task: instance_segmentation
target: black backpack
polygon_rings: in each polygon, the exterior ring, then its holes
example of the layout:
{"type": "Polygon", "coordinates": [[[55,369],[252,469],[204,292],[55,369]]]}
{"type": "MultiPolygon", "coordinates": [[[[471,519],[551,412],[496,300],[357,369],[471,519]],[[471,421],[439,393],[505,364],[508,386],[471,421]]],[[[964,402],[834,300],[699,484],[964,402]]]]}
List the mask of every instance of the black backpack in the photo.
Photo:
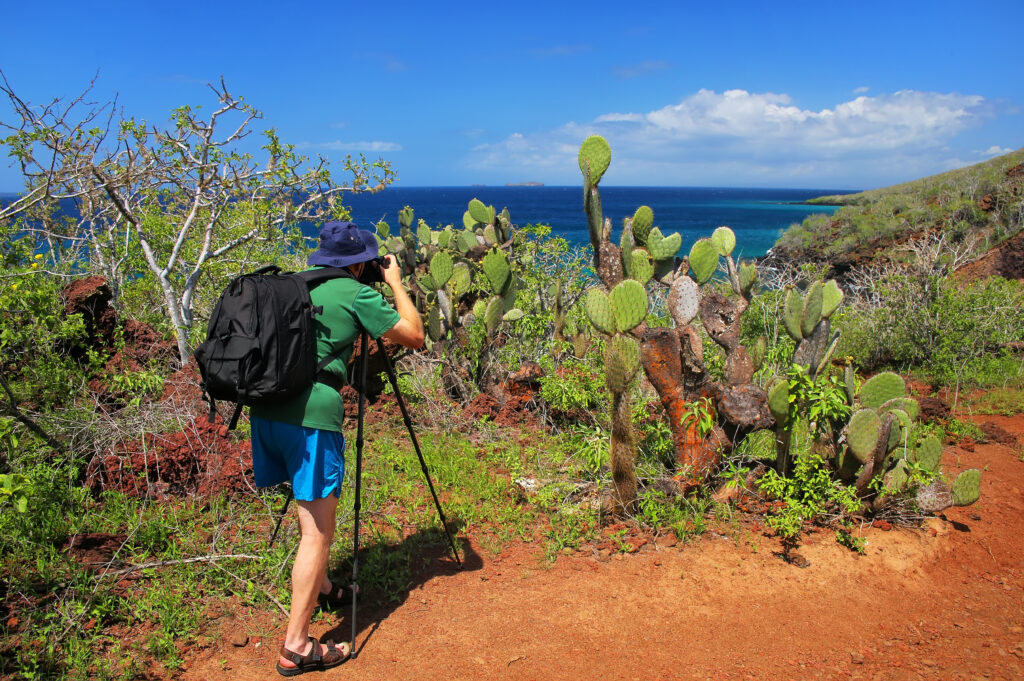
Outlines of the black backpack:
{"type": "Polygon", "coordinates": [[[313,317],[323,311],[311,303],[310,289],[325,281],[341,277],[355,278],[347,269],[328,267],[296,273],[282,273],[279,267],[269,266],[232,280],[220,297],[209,320],[207,339],[193,352],[202,377],[202,389],[210,404],[209,421],[214,422],[216,399],[238,403],[228,427],[233,430],[243,406],[272,404],[302,392],[317,380],[340,389],[339,380],[322,371],[339,353],[329,355],[318,362],[313,317]]]}

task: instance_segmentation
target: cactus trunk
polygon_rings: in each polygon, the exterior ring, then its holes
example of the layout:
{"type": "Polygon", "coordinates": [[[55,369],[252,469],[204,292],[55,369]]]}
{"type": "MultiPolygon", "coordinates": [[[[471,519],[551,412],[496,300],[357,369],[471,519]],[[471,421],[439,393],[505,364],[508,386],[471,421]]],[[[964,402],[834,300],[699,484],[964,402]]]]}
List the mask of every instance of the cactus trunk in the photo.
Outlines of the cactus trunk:
{"type": "Polygon", "coordinates": [[[612,391],[612,421],[610,463],[615,493],[614,506],[614,514],[619,515],[632,513],[636,504],[638,485],[635,470],[637,451],[632,427],[629,391],[617,392],[612,391]]]}

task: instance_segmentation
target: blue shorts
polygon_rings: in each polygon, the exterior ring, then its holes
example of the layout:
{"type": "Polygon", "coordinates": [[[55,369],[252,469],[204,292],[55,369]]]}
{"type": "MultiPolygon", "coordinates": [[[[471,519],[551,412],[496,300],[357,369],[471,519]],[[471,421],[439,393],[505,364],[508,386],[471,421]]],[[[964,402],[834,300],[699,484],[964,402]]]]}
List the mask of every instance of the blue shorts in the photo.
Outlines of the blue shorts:
{"type": "Polygon", "coordinates": [[[343,435],[337,432],[287,424],[254,417],[251,421],[251,439],[255,484],[259,487],[271,487],[290,480],[295,500],[311,501],[324,498],[332,494],[339,498],[344,474],[344,457],[345,441],[343,435]]]}

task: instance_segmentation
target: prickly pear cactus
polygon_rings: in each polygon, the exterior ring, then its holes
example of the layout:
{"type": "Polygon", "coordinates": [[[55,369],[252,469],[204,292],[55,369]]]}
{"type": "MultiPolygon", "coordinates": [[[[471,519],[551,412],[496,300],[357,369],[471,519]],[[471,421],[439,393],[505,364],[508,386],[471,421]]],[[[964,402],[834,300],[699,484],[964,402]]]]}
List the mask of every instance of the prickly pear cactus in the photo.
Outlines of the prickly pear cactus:
{"type": "Polygon", "coordinates": [[[720,256],[727,257],[731,256],[736,244],[736,238],[734,232],[727,227],[723,226],[716,229],[712,235],[711,240],[717,251],[720,256]]]}
{"type": "Polygon", "coordinates": [[[720,252],[711,239],[704,238],[696,241],[691,248],[689,256],[690,267],[696,281],[701,284],[706,283],[714,274],[718,266],[720,252]]]}
{"type": "Polygon", "coordinates": [[[647,314],[648,302],[646,292],[642,284],[632,279],[625,279],[613,288],[609,296],[609,302],[615,323],[615,329],[620,332],[628,331],[636,327],[643,321],[647,314]]]}
{"type": "Polygon", "coordinates": [[[965,506],[970,505],[976,502],[980,495],[980,491],[981,471],[977,469],[969,469],[960,473],[951,485],[954,506],[965,506]]]}
{"type": "Polygon", "coordinates": [[[877,446],[882,425],[882,421],[876,412],[871,409],[861,409],[853,414],[847,428],[847,439],[850,450],[861,463],[867,463],[871,458],[877,446]]]}
{"type": "Polygon", "coordinates": [[[906,388],[904,380],[897,374],[890,372],[882,372],[869,379],[862,385],[859,396],[860,402],[867,408],[877,408],[892,399],[905,397],[906,388]]]}
{"type": "Polygon", "coordinates": [[[653,222],[654,218],[652,209],[645,205],[639,207],[634,214],[632,221],[632,230],[633,236],[637,244],[646,246],[648,237],[653,226],[653,222]]]}
{"type": "Polygon", "coordinates": [[[611,150],[606,140],[599,136],[591,136],[586,139],[581,146],[578,158],[580,168],[590,184],[597,185],[609,166],[611,161],[611,150]]]}

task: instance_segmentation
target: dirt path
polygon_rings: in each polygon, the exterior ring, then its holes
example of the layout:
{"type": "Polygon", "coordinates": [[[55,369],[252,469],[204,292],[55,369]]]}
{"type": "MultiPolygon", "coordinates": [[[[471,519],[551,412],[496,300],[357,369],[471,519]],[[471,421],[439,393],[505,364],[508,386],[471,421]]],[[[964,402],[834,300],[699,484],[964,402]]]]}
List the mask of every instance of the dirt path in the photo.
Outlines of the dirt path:
{"type": "MultiPolygon", "coordinates": [[[[830,532],[816,535],[799,550],[811,563],[802,569],[779,560],[777,541],[743,528],[728,537],[710,534],[697,543],[670,548],[650,546],[635,554],[604,561],[585,553],[561,558],[550,568],[539,567],[535,546],[516,546],[494,559],[478,549],[463,571],[442,570],[409,593],[405,601],[386,613],[360,612],[359,656],[338,669],[311,678],[448,680],[453,679],[871,679],[1023,679],[1024,670],[1024,466],[1018,450],[998,444],[946,448],[944,462],[947,473],[974,466],[983,469],[981,501],[969,508],[953,508],[922,531],[865,529],[866,553],[860,557],[838,545],[830,532]]],[[[262,622],[238,622],[251,634],[248,645],[237,649],[227,643],[186,660],[185,679],[280,679],[272,667],[285,622],[279,617],[262,622]]],[[[341,614],[314,632],[343,640],[350,638],[351,621],[341,614]]],[[[1024,416],[979,418],[994,422],[1024,441],[1024,416]]]]}

